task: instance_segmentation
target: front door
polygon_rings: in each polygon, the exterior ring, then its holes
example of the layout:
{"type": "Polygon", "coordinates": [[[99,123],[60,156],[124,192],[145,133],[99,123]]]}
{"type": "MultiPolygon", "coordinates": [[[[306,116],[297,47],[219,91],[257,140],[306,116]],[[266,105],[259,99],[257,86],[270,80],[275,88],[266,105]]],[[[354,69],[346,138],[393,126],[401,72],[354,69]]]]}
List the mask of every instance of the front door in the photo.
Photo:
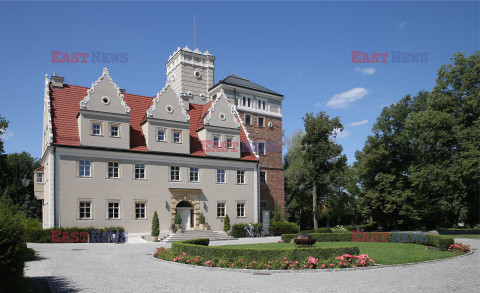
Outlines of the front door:
{"type": "Polygon", "coordinates": [[[183,230],[187,230],[191,229],[191,209],[193,208],[177,208],[177,210],[180,215],[182,219],[182,223],[181,225],[183,230]]]}

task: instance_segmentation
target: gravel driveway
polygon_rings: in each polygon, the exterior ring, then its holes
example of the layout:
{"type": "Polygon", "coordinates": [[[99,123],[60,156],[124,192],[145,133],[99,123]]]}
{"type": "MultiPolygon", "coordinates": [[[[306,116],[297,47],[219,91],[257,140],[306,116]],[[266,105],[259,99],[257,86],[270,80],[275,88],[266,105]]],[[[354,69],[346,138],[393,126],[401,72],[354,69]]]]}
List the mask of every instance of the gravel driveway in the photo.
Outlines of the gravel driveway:
{"type": "MultiPolygon", "coordinates": [[[[279,273],[253,274],[252,272],[191,266],[157,260],[151,256],[160,243],[114,244],[27,244],[37,252],[38,260],[26,263],[25,275],[29,277],[49,277],[57,292],[244,292],[396,292],[478,292],[480,285],[480,258],[479,253],[480,239],[457,239],[457,241],[470,245],[474,250],[474,254],[456,258],[420,264],[349,270],[325,270],[279,273]]],[[[249,239],[217,242],[216,244],[236,244],[258,242],[275,242],[278,238],[271,237],[264,239],[249,239]]]]}

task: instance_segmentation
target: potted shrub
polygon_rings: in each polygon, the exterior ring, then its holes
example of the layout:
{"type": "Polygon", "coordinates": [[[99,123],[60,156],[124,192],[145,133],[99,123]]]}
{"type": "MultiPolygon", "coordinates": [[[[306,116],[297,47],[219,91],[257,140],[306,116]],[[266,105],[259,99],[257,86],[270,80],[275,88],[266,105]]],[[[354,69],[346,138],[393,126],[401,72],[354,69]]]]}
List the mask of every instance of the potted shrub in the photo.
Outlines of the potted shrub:
{"type": "Polygon", "coordinates": [[[176,233],[177,230],[175,224],[172,222],[170,226],[170,232],[172,233],[176,233]]]}
{"type": "Polygon", "coordinates": [[[181,233],[182,231],[182,226],[181,228],[182,220],[181,216],[177,213],[176,213],[174,217],[174,223],[176,227],[176,233],[181,233]]]}
{"type": "Polygon", "coordinates": [[[225,215],[224,224],[224,229],[223,227],[224,232],[228,233],[229,234],[231,228],[230,224],[230,220],[228,214],[225,215]]]}
{"type": "Polygon", "coordinates": [[[155,210],[154,215],[152,221],[152,226],[151,237],[153,242],[154,242],[158,241],[159,231],[159,220],[157,212],[155,210]]]}
{"type": "Polygon", "coordinates": [[[203,214],[204,213],[200,213],[199,218],[199,225],[201,230],[204,230],[205,218],[203,214]]]}

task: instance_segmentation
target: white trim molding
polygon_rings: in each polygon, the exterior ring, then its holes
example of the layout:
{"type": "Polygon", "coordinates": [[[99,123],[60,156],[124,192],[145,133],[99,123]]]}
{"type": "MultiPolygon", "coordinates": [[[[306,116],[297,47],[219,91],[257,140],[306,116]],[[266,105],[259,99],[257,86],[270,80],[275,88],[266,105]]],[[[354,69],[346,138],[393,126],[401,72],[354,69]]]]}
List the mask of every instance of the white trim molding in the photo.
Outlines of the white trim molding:
{"type": "MultiPolygon", "coordinates": [[[[156,104],[159,103],[161,96],[166,92],[167,88],[171,86],[169,82],[167,82],[164,88],[158,92],[155,98],[153,99],[152,104],[146,113],[147,117],[153,117],[153,111],[156,110],[156,104]]],[[[188,122],[190,118],[190,117],[185,108],[185,105],[181,96],[177,94],[173,88],[172,89],[173,92],[177,98],[179,104],[183,114],[185,117],[188,122]]],[[[164,110],[168,112],[168,113],[173,113],[173,110],[170,112],[166,109],[164,110]]]]}

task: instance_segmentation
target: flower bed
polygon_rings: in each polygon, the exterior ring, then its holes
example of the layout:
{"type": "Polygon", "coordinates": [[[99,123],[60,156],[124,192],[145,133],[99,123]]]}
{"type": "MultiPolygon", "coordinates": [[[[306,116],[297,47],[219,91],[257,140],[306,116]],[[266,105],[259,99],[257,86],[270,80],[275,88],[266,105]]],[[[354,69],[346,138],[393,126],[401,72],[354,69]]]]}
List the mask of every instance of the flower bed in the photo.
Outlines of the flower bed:
{"type": "Polygon", "coordinates": [[[461,243],[456,243],[449,246],[448,251],[452,252],[467,253],[470,249],[470,247],[461,243]]]}
{"type": "Polygon", "coordinates": [[[331,258],[327,260],[321,260],[311,256],[298,259],[293,259],[285,256],[272,258],[244,259],[240,258],[231,260],[222,258],[211,258],[191,255],[184,252],[178,252],[172,249],[159,248],[154,254],[156,258],[169,261],[187,264],[211,267],[250,269],[285,270],[327,269],[334,268],[352,268],[368,266],[372,266],[374,263],[367,254],[357,255],[345,254],[331,258]]]}

